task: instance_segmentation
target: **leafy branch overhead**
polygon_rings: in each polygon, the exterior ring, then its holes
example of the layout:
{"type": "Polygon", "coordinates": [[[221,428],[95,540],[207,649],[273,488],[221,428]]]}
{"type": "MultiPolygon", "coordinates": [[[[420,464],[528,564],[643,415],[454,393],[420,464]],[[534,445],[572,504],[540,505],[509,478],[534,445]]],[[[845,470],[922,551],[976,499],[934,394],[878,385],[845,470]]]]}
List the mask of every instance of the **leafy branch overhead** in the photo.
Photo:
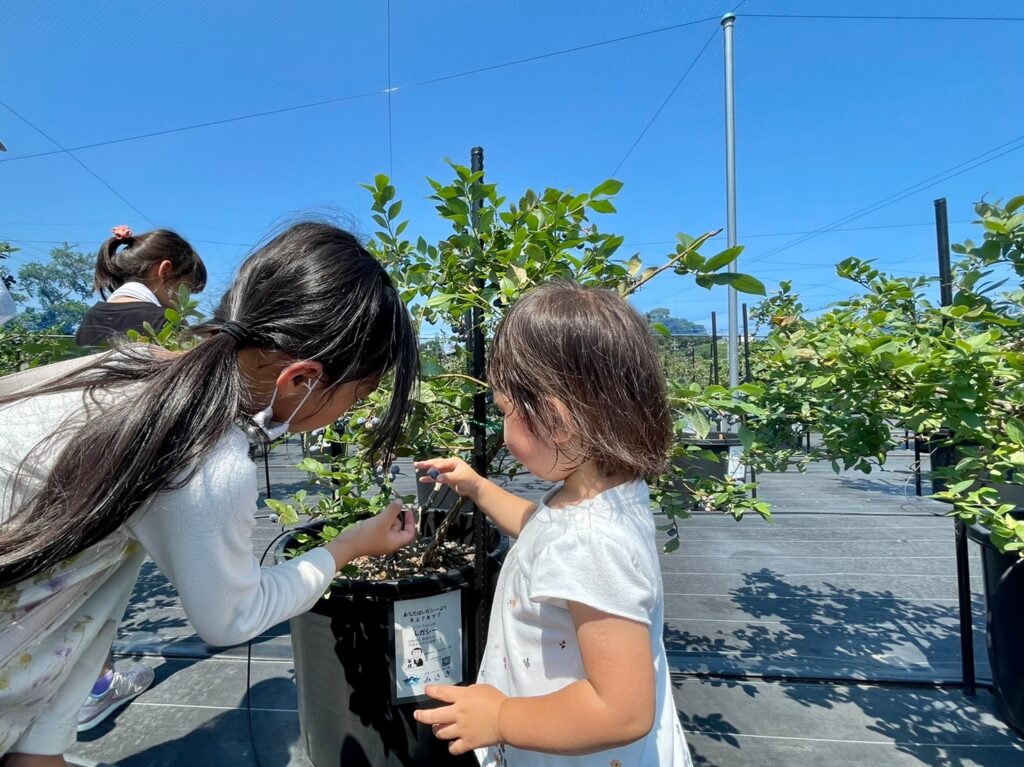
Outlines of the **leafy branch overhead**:
{"type": "MultiPolygon", "coordinates": [[[[699,251],[719,230],[696,237],[679,234],[674,248],[652,264],[645,264],[638,254],[620,255],[625,237],[602,230],[603,217],[616,212],[614,198],[623,184],[609,179],[584,194],[550,188],[538,193],[530,189],[511,200],[481,174],[451,163],[452,178],[445,183],[429,178],[430,199],[440,219],[451,229],[447,236],[432,240],[416,235],[417,225],[403,217],[403,203],[387,175],[380,174],[364,187],[371,195],[371,216],[377,227],[369,247],[392,276],[422,336],[429,328],[432,338],[422,345],[423,375],[408,424],[406,441],[399,455],[420,458],[441,454],[469,454],[473,396],[487,385],[465,374],[469,366],[467,343],[473,309],[478,309],[488,341],[506,309],[531,287],[553,279],[570,279],[586,286],[617,290],[623,296],[632,296],[664,272],[686,277],[705,288],[731,284],[739,291],[764,295],[764,286],[753,277],[726,271],[743,250],[737,246],[706,257],[699,251]]],[[[331,437],[357,447],[370,435],[365,425],[372,424],[388,395],[386,385],[350,413],[345,432],[333,432],[331,437]]],[[[492,473],[513,476],[519,469],[502,448],[501,417],[491,403],[487,414],[488,444],[492,473]]],[[[376,466],[344,464],[344,477],[331,476],[345,487],[369,488],[379,472],[376,466]]],[[[307,466],[315,476],[333,470],[307,466]]],[[[744,507],[737,496],[734,514],[741,515],[744,507]]],[[[347,491],[337,489],[333,496],[339,501],[347,491]]]]}

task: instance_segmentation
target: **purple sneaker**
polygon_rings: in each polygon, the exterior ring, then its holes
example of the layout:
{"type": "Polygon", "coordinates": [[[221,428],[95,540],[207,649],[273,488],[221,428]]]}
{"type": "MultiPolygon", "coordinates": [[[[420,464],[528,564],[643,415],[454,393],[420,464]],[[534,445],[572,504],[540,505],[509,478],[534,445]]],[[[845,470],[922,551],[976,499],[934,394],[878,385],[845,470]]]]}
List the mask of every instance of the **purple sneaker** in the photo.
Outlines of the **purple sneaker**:
{"type": "Polygon", "coordinates": [[[99,695],[89,695],[79,713],[77,732],[84,732],[98,725],[120,708],[144,692],[153,682],[155,674],[154,670],[145,666],[137,666],[127,670],[115,670],[107,690],[99,695]]]}

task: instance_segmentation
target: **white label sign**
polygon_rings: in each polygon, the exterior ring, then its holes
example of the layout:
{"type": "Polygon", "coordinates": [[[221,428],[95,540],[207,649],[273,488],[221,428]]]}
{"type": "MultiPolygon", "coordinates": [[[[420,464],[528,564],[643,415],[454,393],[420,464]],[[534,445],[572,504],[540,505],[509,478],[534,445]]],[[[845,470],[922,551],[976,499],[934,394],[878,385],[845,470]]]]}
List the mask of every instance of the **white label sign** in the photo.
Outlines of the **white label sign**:
{"type": "Polygon", "coordinates": [[[15,316],[16,310],[16,306],[4,282],[0,278],[0,324],[6,323],[10,319],[15,316]]]}
{"type": "Polygon", "coordinates": [[[746,478],[746,467],[742,459],[743,449],[741,446],[733,446],[729,448],[728,463],[728,473],[731,478],[739,482],[744,482],[746,478]]]}
{"type": "Polygon", "coordinates": [[[461,592],[453,591],[435,596],[394,602],[394,672],[396,701],[423,696],[426,684],[457,684],[463,680],[461,592]]]}

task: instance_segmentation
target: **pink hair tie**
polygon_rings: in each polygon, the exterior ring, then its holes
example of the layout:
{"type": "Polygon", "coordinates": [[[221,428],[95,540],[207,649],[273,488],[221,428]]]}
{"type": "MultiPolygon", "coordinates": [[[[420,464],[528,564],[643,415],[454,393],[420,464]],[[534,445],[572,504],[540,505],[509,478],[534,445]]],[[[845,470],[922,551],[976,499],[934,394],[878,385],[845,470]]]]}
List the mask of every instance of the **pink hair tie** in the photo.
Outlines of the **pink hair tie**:
{"type": "Polygon", "coordinates": [[[132,230],[126,225],[120,225],[113,228],[112,231],[114,237],[119,240],[131,239],[133,236],[132,230]]]}

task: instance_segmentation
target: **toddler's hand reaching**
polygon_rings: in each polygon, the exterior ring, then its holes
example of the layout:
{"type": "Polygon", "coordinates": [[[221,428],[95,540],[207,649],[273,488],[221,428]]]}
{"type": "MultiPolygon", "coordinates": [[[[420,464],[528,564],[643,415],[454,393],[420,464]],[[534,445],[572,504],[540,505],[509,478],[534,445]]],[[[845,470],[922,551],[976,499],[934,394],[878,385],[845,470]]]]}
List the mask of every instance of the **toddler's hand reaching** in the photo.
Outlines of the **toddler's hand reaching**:
{"type": "Polygon", "coordinates": [[[423,484],[431,484],[438,482],[450,487],[459,495],[473,497],[479,488],[481,477],[462,459],[454,457],[427,460],[414,463],[415,468],[427,471],[427,475],[420,478],[419,482],[423,484]]]}

